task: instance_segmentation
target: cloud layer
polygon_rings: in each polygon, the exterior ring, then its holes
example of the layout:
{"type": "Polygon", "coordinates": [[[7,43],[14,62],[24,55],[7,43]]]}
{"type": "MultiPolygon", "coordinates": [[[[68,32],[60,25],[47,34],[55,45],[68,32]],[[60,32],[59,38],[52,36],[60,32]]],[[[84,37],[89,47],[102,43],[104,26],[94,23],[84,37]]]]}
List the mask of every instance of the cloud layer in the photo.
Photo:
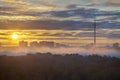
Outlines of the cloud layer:
{"type": "MultiPolygon", "coordinates": [[[[120,37],[119,34],[120,36],[119,30],[120,32],[120,1],[118,0],[100,0],[102,1],[94,0],[69,0],[23,0],[0,0],[0,29],[7,30],[37,30],[35,29],[42,30],[46,30],[48,31],[38,35],[39,31],[35,34],[31,32],[33,31],[29,31],[34,35],[35,35],[34,39],[33,38],[28,38],[34,40],[35,39],[40,40],[65,40],[80,40],[80,39],[87,40],[91,39],[93,36],[93,28],[95,17],[96,19],[97,31],[97,35],[101,40],[101,38],[105,40],[106,38],[112,40],[117,38],[116,43],[120,37]],[[54,30],[58,31],[61,30],[61,32],[58,32],[54,33],[50,31],[53,31],[54,30]],[[50,38],[41,38],[42,35],[42,37],[45,36],[50,38]],[[87,37],[85,38],[83,39],[83,37],[87,37]],[[66,32],[69,31],[71,32],[66,32]]],[[[5,33],[1,33],[1,40],[6,40],[5,33]]]]}

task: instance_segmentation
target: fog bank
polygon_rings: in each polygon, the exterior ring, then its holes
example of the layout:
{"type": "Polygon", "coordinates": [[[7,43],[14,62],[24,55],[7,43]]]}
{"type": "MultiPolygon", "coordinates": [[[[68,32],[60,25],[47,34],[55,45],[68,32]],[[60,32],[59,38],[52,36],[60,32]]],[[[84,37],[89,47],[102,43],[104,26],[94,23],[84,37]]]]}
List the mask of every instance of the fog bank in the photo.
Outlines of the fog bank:
{"type": "Polygon", "coordinates": [[[49,52],[53,54],[73,54],[88,55],[93,55],[94,54],[104,56],[104,55],[113,57],[117,57],[120,58],[120,51],[114,49],[102,48],[88,48],[90,49],[82,48],[18,48],[20,49],[6,50],[2,50],[0,53],[0,55],[15,56],[20,56],[30,54],[34,54],[39,52],[40,53],[44,53],[42,54],[49,52]]]}

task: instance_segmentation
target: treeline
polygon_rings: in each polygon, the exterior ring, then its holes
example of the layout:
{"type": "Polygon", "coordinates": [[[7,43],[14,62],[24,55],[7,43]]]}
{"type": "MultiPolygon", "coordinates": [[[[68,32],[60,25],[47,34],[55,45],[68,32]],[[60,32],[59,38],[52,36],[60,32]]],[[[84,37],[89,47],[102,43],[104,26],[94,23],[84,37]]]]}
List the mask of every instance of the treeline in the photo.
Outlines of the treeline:
{"type": "Polygon", "coordinates": [[[101,56],[95,55],[83,56],[76,54],[57,55],[53,55],[50,53],[43,54],[39,53],[35,54],[29,54],[25,56],[0,56],[0,80],[120,80],[120,59],[118,58],[113,57],[101,56]]]}

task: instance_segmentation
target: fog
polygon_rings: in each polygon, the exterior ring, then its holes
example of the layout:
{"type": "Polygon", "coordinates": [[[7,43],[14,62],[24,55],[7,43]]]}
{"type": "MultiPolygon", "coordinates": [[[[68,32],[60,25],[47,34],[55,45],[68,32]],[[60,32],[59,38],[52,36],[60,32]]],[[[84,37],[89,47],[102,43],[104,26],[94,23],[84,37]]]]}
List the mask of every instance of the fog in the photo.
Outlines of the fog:
{"type": "Polygon", "coordinates": [[[87,48],[89,49],[83,48],[15,48],[17,49],[12,49],[8,50],[10,49],[4,49],[6,50],[1,49],[0,55],[15,56],[21,56],[29,54],[34,54],[39,52],[40,53],[44,53],[42,54],[46,53],[51,52],[49,53],[56,54],[63,54],[61,55],[68,54],[79,54],[84,56],[87,55],[93,55],[94,54],[103,56],[107,55],[105,56],[116,57],[120,58],[120,51],[119,50],[104,48],[87,48]]]}

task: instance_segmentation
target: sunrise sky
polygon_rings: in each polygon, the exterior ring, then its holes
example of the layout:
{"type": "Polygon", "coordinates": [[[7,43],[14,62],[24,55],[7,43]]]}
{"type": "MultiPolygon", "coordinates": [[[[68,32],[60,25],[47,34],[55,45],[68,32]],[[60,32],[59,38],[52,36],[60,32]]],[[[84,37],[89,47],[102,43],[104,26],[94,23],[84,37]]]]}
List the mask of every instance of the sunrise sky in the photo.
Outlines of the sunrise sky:
{"type": "Polygon", "coordinates": [[[84,44],[93,42],[93,22],[96,15],[97,31],[97,43],[101,43],[108,44],[116,42],[120,42],[120,0],[0,0],[0,42],[4,45],[10,45],[17,44],[19,40],[24,40],[29,42],[36,41],[53,41],[62,43],[66,43],[70,44],[71,43],[75,44],[82,43],[84,44]]]}

